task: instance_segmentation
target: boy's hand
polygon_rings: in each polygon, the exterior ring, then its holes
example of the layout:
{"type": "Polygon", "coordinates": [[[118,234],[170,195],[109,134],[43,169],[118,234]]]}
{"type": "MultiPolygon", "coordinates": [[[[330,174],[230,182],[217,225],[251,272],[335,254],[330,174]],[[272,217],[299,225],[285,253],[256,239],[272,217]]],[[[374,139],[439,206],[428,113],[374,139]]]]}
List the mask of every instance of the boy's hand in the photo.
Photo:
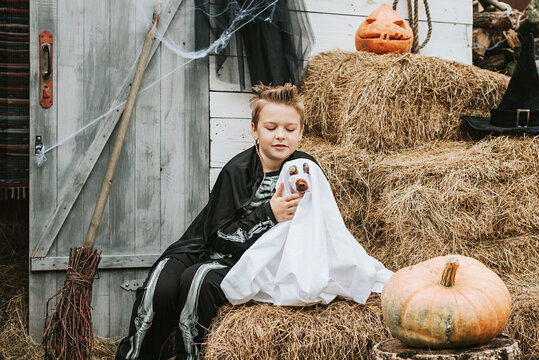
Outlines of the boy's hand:
{"type": "Polygon", "coordinates": [[[279,187],[275,193],[272,197],[270,201],[270,205],[276,220],[280,222],[292,219],[299,203],[304,194],[305,193],[296,193],[282,197],[284,187],[284,183],[281,183],[279,187]]]}

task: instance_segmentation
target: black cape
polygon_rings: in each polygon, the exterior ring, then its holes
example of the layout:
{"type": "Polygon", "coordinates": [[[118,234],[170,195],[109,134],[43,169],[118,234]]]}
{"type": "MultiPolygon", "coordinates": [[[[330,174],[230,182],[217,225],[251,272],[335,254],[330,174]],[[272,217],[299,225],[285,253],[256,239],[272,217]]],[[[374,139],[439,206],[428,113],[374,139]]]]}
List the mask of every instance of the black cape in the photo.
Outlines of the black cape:
{"type": "MultiPolygon", "coordinates": [[[[262,180],[264,175],[262,166],[254,146],[237,155],[224,166],[219,175],[210,194],[209,201],[187,229],[181,238],[169,246],[156,262],[156,264],[162,259],[179,253],[196,253],[208,256],[213,249],[218,230],[230,223],[237,220],[241,216],[243,207],[249,204],[262,180]]],[[[294,151],[283,163],[293,159],[304,158],[317,162],[311,155],[301,151],[294,151]]]]}

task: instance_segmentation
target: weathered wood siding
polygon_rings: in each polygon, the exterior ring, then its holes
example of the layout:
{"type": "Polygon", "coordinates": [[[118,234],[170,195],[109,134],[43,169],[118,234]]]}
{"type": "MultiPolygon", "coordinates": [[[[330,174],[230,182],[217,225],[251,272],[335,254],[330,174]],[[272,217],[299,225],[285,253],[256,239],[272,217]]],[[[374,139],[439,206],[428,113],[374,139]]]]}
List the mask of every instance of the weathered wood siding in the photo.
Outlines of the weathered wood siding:
{"type": "MultiPolygon", "coordinates": [[[[207,201],[209,185],[209,123],[208,58],[193,62],[139,95],[114,180],[95,246],[103,251],[103,260],[94,283],[92,292],[93,322],[96,334],[103,336],[118,336],[127,333],[134,293],[119,288],[124,281],[145,278],[148,267],[169,244],[177,239],[207,201]]],[[[54,37],[54,106],[46,110],[39,106],[39,66],[31,66],[31,99],[32,139],[41,134],[46,145],[51,145],[71,134],[107,110],[136,60],[149,25],[155,4],[153,0],[113,0],[32,0],[31,5],[31,64],[39,64],[39,32],[49,29],[54,37]]],[[[107,144],[46,257],[31,260],[30,285],[30,335],[40,341],[46,309],[46,300],[63,284],[65,272],[50,269],[65,269],[69,248],[83,244],[107,164],[111,146],[107,144]]],[[[58,202],[70,189],[66,181],[83,158],[99,126],[94,126],[72,140],[47,154],[47,162],[40,168],[32,164],[31,170],[30,249],[34,249],[58,202]]],[[[168,36],[188,49],[193,49],[194,18],[188,1],[164,0],[162,5],[175,1],[181,5],[168,30],[168,36]]],[[[161,45],[148,65],[142,84],[143,88],[187,61],[161,45]]]]}
{"type": "MultiPolygon", "coordinates": [[[[210,124],[211,158],[210,184],[213,184],[221,168],[233,155],[253,145],[253,141],[250,132],[250,110],[248,105],[250,88],[241,90],[239,86],[228,83],[214,72],[215,60],[210,56],[210,124]]],[[[378,0],[338,1],[328,0],[306,0],[305,3],[315,38],[315,43],[311,57],[323,51],[339,49],[355,52],[355,31],[368,15],[382,3],[393,3],[388,1],[378,0]]],[[[429,1],[433,29],[430,42],[419,52],[423,55],[434,56],[444,59],[458,61],[467,64],[472,64],[472,0],[452,0],[450,1],[429,1]]],[[[424,39],[427,32],[426,17],[423,2],[419,1],[420,29],[420,44],[424,39]]],[[[406,18],[408,13],[406,1],[400,0],[397,11],[406,18]]],[[[223,67],[237,67],[235,58],[226,61],[223,67]]],[[[223,70],[223,75],[229,72],[223,70]]]]}

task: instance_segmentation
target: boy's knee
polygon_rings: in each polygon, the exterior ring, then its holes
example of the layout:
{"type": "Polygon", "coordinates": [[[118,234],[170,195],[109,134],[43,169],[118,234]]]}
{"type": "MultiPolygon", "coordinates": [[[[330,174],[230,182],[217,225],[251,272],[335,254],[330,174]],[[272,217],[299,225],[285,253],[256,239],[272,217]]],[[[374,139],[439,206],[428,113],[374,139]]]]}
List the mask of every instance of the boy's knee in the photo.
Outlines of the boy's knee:
{"type": "Polygon", "coordinates": [[[181,291],[186,293],[189,291],[191,284],[200,265],[196,264],[189,267],[182,273],[180,278],[179,281],[179,285],[182,290],[181,291]]]}
{"type": "Polygon", "coordinates": [[[174,260],[170,259],[164,267],[158,277],[154,291],[153,301],[154,307],[154,311],[164,309],[168,311],[176,304],[180,289],[180,279],[183,272],[181,268],[174,265],[174,260]]]}
{"type": "Polygon", "coordinates": [[[199,307],[206,309],[207,315],[201,315],[201,321],[208,326],[216,314],[218,308],[225,304],[227,300],[220,286],[223,278],[221,274],[211,271],[205,278],[201,285],[199,299],[199,307]]]}
{"type": "Polygon", "coordinates": [[[198,293],[198,298],[206,298],[206,295],[214,294],[222,292],[220,286],[223,276],[211,270],[201,279],[199,284],[193,284],[193,281],[201,265],[194,265],[185,270],[181,277],[180,281],[181,293],[184,293],[183,298],[187,298],[188,295],[191,290],[191,286],[196,286],[199,288],[195,291],[198,293]]]}
{"type": "Polygon", "coordinates": [[[159,307],[159,304],[164,303],[174,302],[174,300],[177,296],[179,290],[177,286],[167,281],[162,282],[158,282],[154,292],[154,305],[159,307]]]}
{"type": "Polygon", "coordinates": [[[211,271],[205,276],[201,284],[200,293],[201,294],[210,294],[221,291],[220,284],[222,280],[223,276],[218,276],[215,272],[211,271]]]}

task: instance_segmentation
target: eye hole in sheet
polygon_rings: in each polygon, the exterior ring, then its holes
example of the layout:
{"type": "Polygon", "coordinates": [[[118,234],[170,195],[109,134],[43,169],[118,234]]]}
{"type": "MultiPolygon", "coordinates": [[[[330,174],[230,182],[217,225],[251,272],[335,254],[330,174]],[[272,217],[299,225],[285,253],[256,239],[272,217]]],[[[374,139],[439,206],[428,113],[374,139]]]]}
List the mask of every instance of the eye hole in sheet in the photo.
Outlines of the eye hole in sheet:
{"type": "Polygon", "coordinates": [[[289,169],[289,175],[293,175],[297,174],[297,170],[296,166],[291,166],[289,169]]]}

